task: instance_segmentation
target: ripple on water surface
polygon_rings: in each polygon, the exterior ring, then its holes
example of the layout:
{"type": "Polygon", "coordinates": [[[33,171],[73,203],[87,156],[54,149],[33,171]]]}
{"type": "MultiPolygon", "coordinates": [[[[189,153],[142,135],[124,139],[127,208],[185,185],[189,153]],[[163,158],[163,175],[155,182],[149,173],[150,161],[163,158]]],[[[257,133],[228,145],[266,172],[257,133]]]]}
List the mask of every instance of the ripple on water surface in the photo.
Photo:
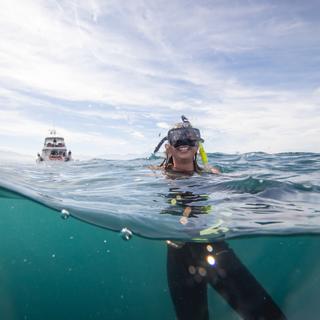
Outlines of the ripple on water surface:
{"type": "Polygon", "coordinates": [[[148,166],[158,164],[162,159],[140,159],[121,161],[115,161],[99,159],[51,165],[21,164],[0,164],[0,197],[18,197],[22,195],[58,211],[64,220],[71,216],[111,230],[120,231],[123,239],[129,240],[134,234],[149,238],[191,240],[199,241],[224,237],[228,238],[256,234],[320,233],[320,155],[311,153],[285,153],[272,155],[263,153],[251,153],[242,155],[209,154],[209,162],[222,170],[222,175],[196,174],[189,178],[181,177],[173,179],[166,176],[159,170],[150,170],[148,166]]]}

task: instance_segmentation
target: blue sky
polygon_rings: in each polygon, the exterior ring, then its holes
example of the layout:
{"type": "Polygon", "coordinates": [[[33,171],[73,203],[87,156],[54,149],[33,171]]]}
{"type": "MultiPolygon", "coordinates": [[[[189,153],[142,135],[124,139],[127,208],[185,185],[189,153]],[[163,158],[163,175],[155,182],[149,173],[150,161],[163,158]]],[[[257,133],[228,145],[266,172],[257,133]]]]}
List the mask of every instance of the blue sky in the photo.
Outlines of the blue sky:
{"type": "Polygon", "coordinates": [[[74,155],[149,154],[170,126],[179,121],[181,114],[185,114],[202,132],[208,152],[240,152],[263,151],[267,152],[304,151],[320,152],[319,138],[320,134],[320,5],[318,1],[143,1],[120,1],[94,0],[82,1],[2,0],[0,15],[0,148],[35,155],[41,148],[44,138],[53,126],[65,139],[74,155]]]}

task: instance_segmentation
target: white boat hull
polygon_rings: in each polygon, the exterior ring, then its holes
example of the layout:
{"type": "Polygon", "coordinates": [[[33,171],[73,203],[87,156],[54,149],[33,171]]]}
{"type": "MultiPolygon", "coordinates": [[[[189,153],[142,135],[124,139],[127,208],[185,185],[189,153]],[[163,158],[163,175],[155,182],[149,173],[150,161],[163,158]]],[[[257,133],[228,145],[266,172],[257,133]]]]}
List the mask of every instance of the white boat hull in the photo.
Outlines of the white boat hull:
{"type": "Polygon", "coordinates": [[[72,160],[71,153],[71,151],[67,152],[67,149],[65,145],[64,138],[55,136],[55,135],[55,131],[52,131],[54,134],[53,136],[47,137],[45,138],[44,145],[42,150],[41,157],[39,153],[38,155],[37,162],[47,161],[62,162],[68,161],[72,160]]]}

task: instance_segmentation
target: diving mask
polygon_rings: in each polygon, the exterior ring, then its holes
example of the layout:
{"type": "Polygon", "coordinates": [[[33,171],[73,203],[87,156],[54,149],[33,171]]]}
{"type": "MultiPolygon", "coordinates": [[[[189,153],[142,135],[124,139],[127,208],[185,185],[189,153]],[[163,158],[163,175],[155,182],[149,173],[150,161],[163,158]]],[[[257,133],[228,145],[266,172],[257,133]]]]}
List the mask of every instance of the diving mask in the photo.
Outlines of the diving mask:
{"type": "Polygon", "coordinates": [[[186,117],[182,115],[181,117],[182,121],[182,126],[178,128],[176,128],[169,130],[167,136],[163,137],[156,147],[155,148],[153,154],[157,153],[165,141],[168,140],[168,141],[172,146],[177,147],[183,145],[195,146],[199,144],[200,150],[201,153],[201,143],[205,141],[201,138],[201,137],[199,129],[195,128],[192,127],[189,121],[186,117]]]}
{"type": "Polygon", "coordinates": [[[195,147],[197,145],[197,141],[196,140],[184,139],[179,139],[174,145],[173,143],[173,147],[177,148],[181,146],[186,146],[195,147]]]}
{"type": "Polygon", "coordinates": [[[180,128],[176,128],[169,130],[168,135],[167,133],[167,138],[169,142],[172,146],[177,147],[183,145],[193,146],[192,147],[196,146],[198,142],[202,142],[204,141],[201,137],[199,129],[194,128],[190,127],[184,127],[180,128]]]}

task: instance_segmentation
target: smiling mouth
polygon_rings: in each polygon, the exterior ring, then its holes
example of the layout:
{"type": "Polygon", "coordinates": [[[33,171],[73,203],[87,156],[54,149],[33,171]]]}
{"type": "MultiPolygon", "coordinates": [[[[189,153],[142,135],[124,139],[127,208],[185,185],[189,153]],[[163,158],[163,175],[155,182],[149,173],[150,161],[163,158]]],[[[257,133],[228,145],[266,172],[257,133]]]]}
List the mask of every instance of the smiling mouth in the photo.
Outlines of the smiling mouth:
{"type": "Polygon", "coordinates": [[[176,149],[181,152],[186,152],[190,150],[191,148],[191,147],[187,145],[183,145],[176,148],[176,149]]]}

